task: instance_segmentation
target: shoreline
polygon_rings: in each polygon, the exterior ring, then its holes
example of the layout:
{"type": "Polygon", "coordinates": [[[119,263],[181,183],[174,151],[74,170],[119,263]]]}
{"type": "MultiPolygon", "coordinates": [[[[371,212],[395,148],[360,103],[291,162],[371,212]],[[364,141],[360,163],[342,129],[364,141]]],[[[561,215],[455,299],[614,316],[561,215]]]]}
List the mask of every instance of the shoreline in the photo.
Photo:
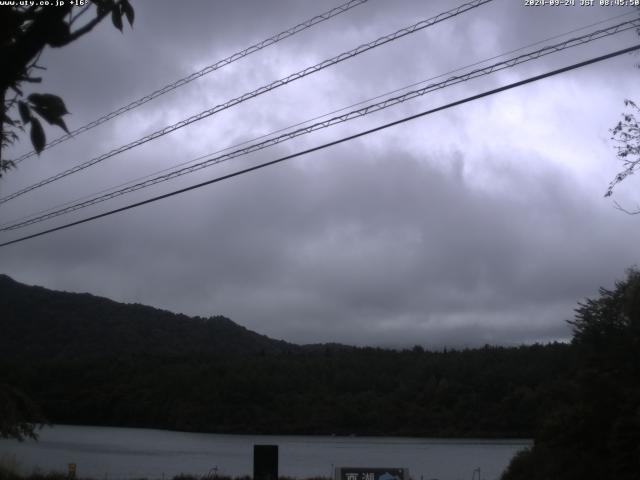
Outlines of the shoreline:
{"type": "Polygon", "coordinates": [[[84,428],[91,429],[98,428],[102,429],[145,431],[159,433],[197,435],[195,436],[214,436],[235,438],[248,437],[265,437],[269,438],[282,437],[318,439],[327,439],[348,440],[352,439],[367,440],[393,439],[400,443],[404,440],[408,443],[415,443],[422,440],[427,443],[483,444],[494,444],[498,445],[509,444],[533,444],[533,436],[529,437],[503,435],[471,436],[421,436],[397,435],[384,433],[378,434],[360,434],[292,433],[265,433],[243,432],[209,432],[189,430],[173,430],[156,427],[120,426],[108,425],[91,425],[67,423],[45,425],[35,431],[38,434],[46,429],[53,430],[57,427],[68,428],[84,428]]]}

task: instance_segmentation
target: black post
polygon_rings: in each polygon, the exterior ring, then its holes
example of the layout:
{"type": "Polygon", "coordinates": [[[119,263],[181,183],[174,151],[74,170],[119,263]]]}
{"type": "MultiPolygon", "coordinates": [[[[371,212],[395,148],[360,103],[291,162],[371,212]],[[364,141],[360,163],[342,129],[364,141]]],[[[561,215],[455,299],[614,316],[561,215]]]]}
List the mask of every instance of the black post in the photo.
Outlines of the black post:
{"type": "Polygon", "coordinates": [[[278,445],[254,445],[254,480],[278,480],[278,445]]]}

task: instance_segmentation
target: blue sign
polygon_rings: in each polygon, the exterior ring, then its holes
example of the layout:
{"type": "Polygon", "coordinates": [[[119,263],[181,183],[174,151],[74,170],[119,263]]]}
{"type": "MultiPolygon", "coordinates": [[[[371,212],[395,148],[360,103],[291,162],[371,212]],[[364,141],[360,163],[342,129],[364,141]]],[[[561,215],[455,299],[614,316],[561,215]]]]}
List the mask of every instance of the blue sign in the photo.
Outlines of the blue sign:
{"type": "Polygon", "coordinates": [[[335,480],[409,480],[408,469],[400,468],[386,468],[348,467],[336,468],[335,480]]]}

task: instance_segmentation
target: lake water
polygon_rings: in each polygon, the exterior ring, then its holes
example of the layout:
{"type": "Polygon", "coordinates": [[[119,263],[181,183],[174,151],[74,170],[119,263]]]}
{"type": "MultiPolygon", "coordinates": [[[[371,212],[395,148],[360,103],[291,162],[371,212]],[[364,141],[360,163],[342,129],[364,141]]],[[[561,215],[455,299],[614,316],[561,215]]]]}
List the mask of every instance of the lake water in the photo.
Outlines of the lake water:
{"type": "Polygon", "coordinates": [[[279,446],[279,475],[303,478],[314,476],[332,476],[334,467],[407,467],[412,479],[470,480],[475,469],[480,468],[482,480],[493,480],[498,478],[516,452],[531,444],[526,440],[466,440],[381,437],[275,436],[200,434],[146,429],[70,426],[58,425],[41,431],[39,442],[27,441],[0,440],[0,456],[10,461],[15,460],[23,473],[30,473],[37,469],[46,472],[53,470],[66,472],[68,463],[77,463],[77,476],[94,478],[98,480],[143,478],[160,479],[181,473],[199,475],[205,475],[217,468],[217,474],[235,476],[252,475],[253,444],[274,444],[279,446]]]}

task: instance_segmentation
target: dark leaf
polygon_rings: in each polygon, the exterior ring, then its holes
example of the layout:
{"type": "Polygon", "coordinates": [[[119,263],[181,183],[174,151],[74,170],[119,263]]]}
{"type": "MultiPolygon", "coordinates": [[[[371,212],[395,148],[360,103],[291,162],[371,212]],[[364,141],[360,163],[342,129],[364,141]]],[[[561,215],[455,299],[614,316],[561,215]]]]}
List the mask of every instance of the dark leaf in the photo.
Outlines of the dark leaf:
{"type": "Polygon", "coordinates": [[[43,94],[33,93],[28,96],[28,100],[35,104],[41,104],[42,102],[42,97],[45,95],[43,94]]]}
{"type": "Polygon", "coordinates": [[[51,94],[39,94],[36,93],[29,95],[28,100],[36,107],[49,111],[53,116],[58,117],[69,113],[62,99],[58,96],[51,94]]]}
{"type": "Polygon", "coordinates": [[[34,148],[39,155],[44,148],[46,141],[44,131],[41,124],[37,118],[31,118],[31,140],[34,148]]]}
{"type": "Polygon", "coordinates": [[[56,125],[63,129],[68,133],[69,133],[65,123],[62,119],[62,115],[69,114],[62,99],[56,95],[48,94],[31,94],[28,98],[32,105],[32,109],[48,122],[49,124],[56,125]]]}
{"type": "Polygon", "coordinates": [[[97,12],[98,16],[103,16],[107,14],[113,9],[114,5],[113,1],[111,0],[92,0],[92,4],[93,2],[95,4],[97,8],[97,12]]]}
{"type": "Polygon", "coordinates": [[[63,119],[62,118],[58,118],[56,122],[52,122],[53,124],[58,126],[64,130],[67,134],[71,134],[70,133],[63,119]]]}
{"type": "Polygon", "coordinates": [[[130,26],[133,26],[135,15],[134,9],[131,5],[128,0],[121,0],[120,7],[121,7],[121,11],[125,14],[130,26]]]}
{"type": "Polygon", "coordinates": [[[34,111],[43,117],[48,123],[52,125],[56,125],[65,130],[68,134],[69,132],[65,123],[61,117],[53,115],[51,111],[37,107],[33,107],[34,111]]]}
{"type": "Polygon", "coordinates": [[[25,102],[19,100],[18,105],[19,111],[23,124],[27,124],[31,120],[31,116],[30,112],[29,107],[25,102]]]}
{"type": "Polygon", "coordinates": [[[53,47],[60,47],[65,45],[69,42],[70,32],[70,26],[61,19],[53,23],[49,22],[47,25],[46,40],[49,45],[53,47]]]}
{"type": "Polygon", "coordinates": [[[118,9],[113,9],[111,16],[113,25],[119,30],[122,32],[123,31],[122,14],[118,9]]]}

